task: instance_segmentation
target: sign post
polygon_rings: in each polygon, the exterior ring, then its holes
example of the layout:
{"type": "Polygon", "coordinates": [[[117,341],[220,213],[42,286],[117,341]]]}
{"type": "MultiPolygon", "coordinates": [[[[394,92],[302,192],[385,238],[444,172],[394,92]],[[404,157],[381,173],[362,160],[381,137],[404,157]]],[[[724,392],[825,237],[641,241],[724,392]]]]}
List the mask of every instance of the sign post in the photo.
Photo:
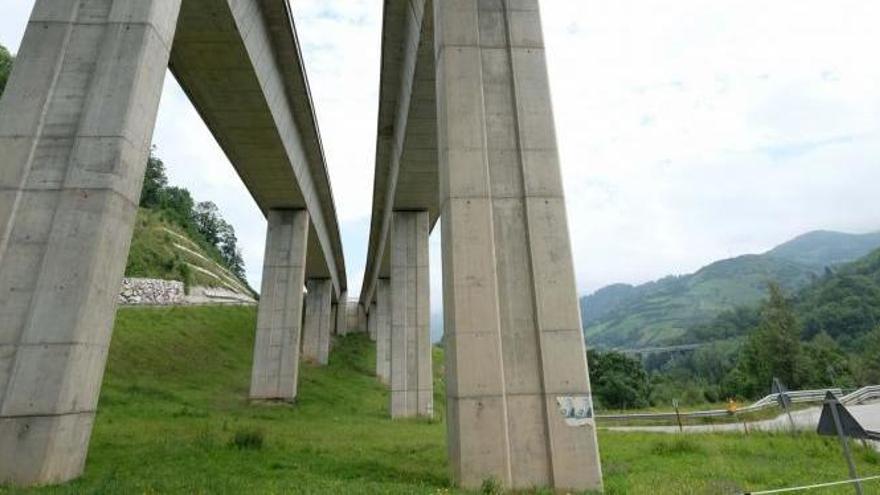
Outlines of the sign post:
{"type": "Polygon", "coordinates": [[[865,430],[841,403],[837,399],[829,390],[823,402],[823,408],[817,429],[818,435],[831,436],[838,436],[847,462],[850,475],[857,495],[863,495],[862,486],[857,473],[848,442],[848,438],[868,440],[880,440],[880,433],[865,430]]]}
{"type": "Polygon", "coordinates": [[[777,394],[777,400],[781,408],[785,411],[790,423],[792,434],[795,435],[797,431],[796,426],[791,413],[791,407],[792,403],[785,386],[780,381],[778,378],[774,377],[771,392],[773,394],[777,394]]]}
{"type": "Polygon", "coordinates": [[[673,403],[672,404],[674,408],[680,432],[683,432],[683,425],[680,413],[678,400],[677,399],[673,399],[673,403]]]}

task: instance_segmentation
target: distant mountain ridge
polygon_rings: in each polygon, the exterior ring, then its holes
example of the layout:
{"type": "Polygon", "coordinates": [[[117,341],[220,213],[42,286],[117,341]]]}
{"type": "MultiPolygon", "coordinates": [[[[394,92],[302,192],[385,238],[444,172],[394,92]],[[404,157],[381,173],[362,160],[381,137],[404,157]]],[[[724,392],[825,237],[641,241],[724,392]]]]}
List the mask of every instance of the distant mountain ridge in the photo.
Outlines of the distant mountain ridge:
{"type": "Polygon", "coordinates": [[[687,328],[708,322],[722,311],[757,303],[766,295],[766,281],[775,280],[786,290],[793,291],[804,287],[821,275],[826,268],[861,258],[880,246],[880,232],[865,234],[850,234],[828,231],[813,231],[797,237],[762,254],[745,255],[718,261],[704,267],[692,274],[667,277],[641,285],[613,284],[579,299],[586,338],[590,346],[627,348],[661,344],[679,338],[687,328]]]}

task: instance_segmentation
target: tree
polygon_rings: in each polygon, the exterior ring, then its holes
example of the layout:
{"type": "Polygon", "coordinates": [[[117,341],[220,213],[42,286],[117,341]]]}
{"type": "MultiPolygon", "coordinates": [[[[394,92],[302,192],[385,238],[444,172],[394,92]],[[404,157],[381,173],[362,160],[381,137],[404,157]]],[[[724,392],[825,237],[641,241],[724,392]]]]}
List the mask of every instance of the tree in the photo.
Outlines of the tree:
{"type": "Polygon", "coordinates": [[[803,374],[803,360],[800,338],[801,330],[789,303],[785,298],[779,285],[775,283],[768,283],[769,298],[761,306],[761,318],[758,325],[749,335],[740,355],[737,367],[732,373],[737,383],[732,384],[741,394],[753,397],[767,393],[773,378],[777,377],[790,387],[797,387],[801,385],[803,374]]]}
{"type": "Polygon", "coordinates": [[[864,337],[864,344],[860,359],[859,368],[860,380],[863,385],[874,384],[880,383],[880,326],[864,337]]]}
{"type": "Polygon", "coordinates": [[[2,96],[7,82],[13,66],[14,58],[4,46],[0,45],[0,96],[2,96]]]}
{"type": "Polygon", "coordinates": [[[163,191],[168,187],[168,179],[166,175],[163,161],[155,155],[155,147],[153,147],[150,152],[145,172],[140,201],[140,206],[146,208],[155,208],[161,204],[163,191]]]}
{"type": "Polygon", "coordinates": [[[640,361],[629,357],[621,353],[613,352],[602,353],[590,350],[588,354],[590,369],[591,388],[594,396],[602,407],[619,409],[645,407],[649,405],[650,393],[650,384],[646,373],[640,361]]]}
{"type": "Polygon", "coordinates": [[[826,332],[821,332],[803,346],[804,354],[804,367],[803,386],[810,388],[816,388],[834,386],[848,387],[855,384],[849,361],[839,344],[826,332]]]}
{"type": "Polygon", "coordinates": [[[197,203],[193,211],[193,220],[198,231],[204,238],[209,243],[214,246],[219,246],[221,243],[221,234],[223,231],[231,228],[220,216],[219,210],[215,203],[207,201],[197,203]]]}
{"type": "Polygon", "coordinates": [[[223,227],[220,233],[220,241],[219,249],[226,265],[234,274],[243,280],[245,276],[244,269],[244,262],[242,256],[241,251],[237,246],[237,238],[233,227],[223,220],[223,227]]]}

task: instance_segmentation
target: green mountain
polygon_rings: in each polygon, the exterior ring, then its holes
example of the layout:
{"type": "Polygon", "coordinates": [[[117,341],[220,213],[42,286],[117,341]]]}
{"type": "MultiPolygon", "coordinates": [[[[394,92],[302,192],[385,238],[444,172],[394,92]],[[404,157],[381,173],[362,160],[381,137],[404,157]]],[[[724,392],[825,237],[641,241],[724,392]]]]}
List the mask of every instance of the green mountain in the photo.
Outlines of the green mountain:
{"type": "Polygon", "coordinates": [[[642,285],[615,284],[598,290],[580,301],[585,333],[590,346],[629,348],[664,344],[679,340],[688,328],[705,324],[724,311],[755,304],[766,296],[766,281],[775,280],[787,291],[795,291],[819,279],[827,268],[861,258],[880,246],[880,233],[862,234],[849,234],[825,231],[814,231],[795,238],[763,254],[741,256],[712,263],[692,274],[668,277],[642,285]]]}

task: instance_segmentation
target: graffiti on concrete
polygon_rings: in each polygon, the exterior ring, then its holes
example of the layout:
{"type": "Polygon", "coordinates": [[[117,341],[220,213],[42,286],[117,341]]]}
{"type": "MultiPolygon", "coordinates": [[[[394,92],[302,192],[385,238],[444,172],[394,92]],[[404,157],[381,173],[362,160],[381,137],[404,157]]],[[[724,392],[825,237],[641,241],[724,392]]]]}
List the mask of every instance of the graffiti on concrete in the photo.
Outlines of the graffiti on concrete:
{"type": "Polygon", "coordinates": [[[592,424],[594,415],[592,400],[590,395],[582,395],[578,396],[557,396],[556,400],[561,414],[569,426],[583,426],[592,424]]]}

